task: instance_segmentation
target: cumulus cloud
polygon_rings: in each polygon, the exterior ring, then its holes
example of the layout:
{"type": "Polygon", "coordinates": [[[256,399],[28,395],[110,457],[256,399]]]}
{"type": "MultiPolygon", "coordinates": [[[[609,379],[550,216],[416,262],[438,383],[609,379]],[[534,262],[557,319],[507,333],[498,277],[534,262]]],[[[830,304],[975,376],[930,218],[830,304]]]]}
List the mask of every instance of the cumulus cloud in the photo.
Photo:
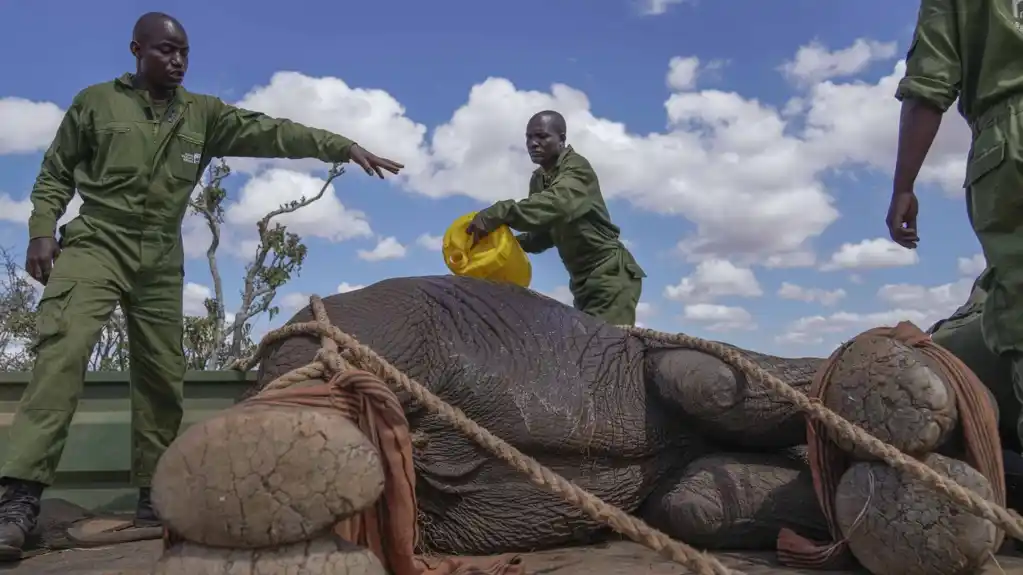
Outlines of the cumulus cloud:
{"type": "Polygon", "coordinates": [[[968,277],[953,282],[931,287],[909,284],[887,284],[878,289],[877,298],[889,306],[886,310],[863,313],[842,311],[827,315],[813,315],[800,318],[790,323],[784,333],[776,338],[777,342],[786,344],[809,345],[825,344],[833,346],[865,330],[879,326],[893,326],[902,321],[911,321],[924,331],[937,321],[947,317],[968,299],[973,280],[968,277]]]}
{"type": "Polygon", "coordinates": [[[297,292],[293,292],[284,295],[279,301],[279,306],[283,312],[290,313],[294,313],[309,305],[309,294],[297,292]]]}
{"type": "Polygon", "coordinates": [[[958,270],[961,274],[971,276],[978,276],[986,267],[986,259],[982,253],[978,253],[968,258],[958,258],[957,264],[958,270]]]}
{"type": "Polygon", "coordinates": [[[711,259],[698,264],[692,275],[682,278],[679,284],[666,286],[663,294],[668,299],[692,303],[706,303],[721,297],[756,297],[762,295],[762,290],[752,270],[748,268],[741,268],[726,260],[711,259]]]}
{"type": "Polygon", "coordinates": [[[868,39],[860,38],[846,48],[831,51],[817,41],[799,48],[793,60],[787,62],[780,67],[786,76],[800,84],[818,83],[833,78],[846,77],[860,73],[873,61],[888,60],[896,55],[896,44],[892,42],[880,42],[868,39]]]}
{"type": "Polygon", "coordinates": [[[206,316],[205,300],[213,297],[212,290],[207,286],[192,282],[187,282],[184,286],[182,295],[183,297],[183,308],[185,316],[206,316]]]}
{"type": "MultiPolygon", "coordinates": [[[[18,200],[13,199],[9,194],[4,193],[0,193],[0,220],[27,226],[28,220],[32,211],[32,205],[29,198],[18,200]]],[[[77,216],[81,207],[82,203],[81,197],[76,193],[72,198],[66,207],[65,212],[58,221],[58,227],[65,224],[77,216]]]]}
{"type": "Polygon", "coordinates": [[[443,243],[443,236],[435,236],[424,233],[417,238],[416,242],[419,246],[432,251],[441,251],[443,243]]]}
{"type": "MultiPolygon", "coordinates": [[[[805,80],[797,97],[780,110],[742,93],[694,88],[702,67],[699,61],[682,57],[666,62],[666,78],[674,91],[664,104],[666,130],[638,134],[619,121],[595,115],[585,92],[560,83],[545,91],[521,89],[506,78],[490,77],[470,88],[466,102],[432,130],[408,117],[404,106],[384,90],[351,86],[342,79],[285,71],[274,74],[265,85],[250,90],[237,104],[348,135],[375,152],[401,160],[407,168],[393,181],[410,191],[431,197],[466,196],[484,202],[524,196],[532,166],[522,146],[522,130],[528,118],[539,109],[554,108],[566,115],[571,144],[597,167],[606,197],[625,200],[638,209],[686,219],[693,234],[675,239],[682,254],[691,261],[728,258],[740,265],[761,264],[773,267],[809,266],[816,263],[810,240],[820,235],[840,215],[822,176],[844,167],[864,167],[890,173],[893,163],[900,104],[891,96],[905,68],[902,61],[877,82],[834,80],[866,70],[867,63],[893,56],[891,43],[862,39],[831,52],[816,44],[803,47],[785,70],[805,80]]],[[[939,185],[950,194],[960,194],[969,135],[965,123],[954,114],[947,115],[919,181],[939,185]]],[[[231,160],[236,170],[258,173],[262,166],[281,167],[281,160],[231,160]]],[[[301,171],[322,170],[322,162],[285,161],[289,168],[301,171]]],[[[672,1],[659,0],[644,4],[651,13],[665,10],[672,1]]],[[[359,235],[369,235],[368,222],[354,228],[359,235]]]]}
{"type": "Polygon", "coordinates": [[[62,120],[64,112],[59,106],[49,102],[36,102],[16,97],[0,98],[0,155],[38,152],[46,149],[51,142],[56,131],[62,120]]]}
{"type": "MultiPolygon", "coordinates": [[[[229,225],[244,226],[253,224],[270,212],[289,202],[314,197],[324,185],[325,180],[303,173],[280,169],[270,169],[248,180],[239,191],[239,199],[226,208],[225,220],[229,225]]],[[[289,230],[305,237],[317,237],[336,242],[359,237],[370,237],[372,233],[369,222],[363,212],[346,208],[339,200],[331,184],[321,198],[311,205],[276,217],[275,221],[287,226],[289,230]]]]}
{"type": "Polygon", "coordinates": [[[362,289],[367,286],[360,284],[351,284],[347,282],[342,282],[337,286],[336,291],[338,293],[345,293],[357,290],[362,289]]]}
{"type": "Polygon", "coordinates": [[[817,302],[825,306],[833,306],[848,295],[844,289],[825,290],[820,288],[807,288],[784,281],[777,292],[778,298],[801,301],[809,303],[813,302],[817,302]]]}
{"type": "Polygon", "coordinates": [[[700,324],[707,330],[713,332],[746,331],[756,329],[757,326],[751,314],[742,307],[715,304],[701,303],[685,306],[682,320],[700,324]]]}
{"type": "Polygon", "coordinates": [[[845,243],[832,255],[830,260],[821,267],[822,271],[901,267],[916,264],[919,260],[917,252],[913,250],[907,249],[886,238],[866,239],[858,243],[845,243]]]}
{"type": "Polygon", "coordinates": [[[642,15],[649,16],[654,16],[661,15],[667,12],[671,6],[694,1],[692,0],[637,0],[639,10],[642,15]]]}
{"type": "Polygon", "coordinates": [[[359,258],[365,261],[372,262],[394,259],[399,259],[405,257],[407,250],[395,237],[386,237],[380,239],[376,245],[372,250],[358,250],[357,254],[359,258]]]}

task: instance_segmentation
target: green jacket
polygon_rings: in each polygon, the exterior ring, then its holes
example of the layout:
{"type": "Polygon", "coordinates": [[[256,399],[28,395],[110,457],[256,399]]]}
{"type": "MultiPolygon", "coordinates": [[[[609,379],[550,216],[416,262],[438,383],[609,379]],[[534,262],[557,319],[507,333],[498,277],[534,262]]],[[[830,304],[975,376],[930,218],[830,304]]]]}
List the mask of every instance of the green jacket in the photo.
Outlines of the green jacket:
{"type": "Polygon", "coordinates": [[[121,222],[168,231],[179,230],[192,192],[212,158],[231,156],[271,158],[315,158],[328,162],[347,162],[352,141],[326,131],[231,106],[215,97],[191,93],[180,87],[161,118],[156,114],[147,93],[132,86],[133,75],[126,74],[116,80],[87,87],[76,95],[44,156],[40,173],[31,192],[32,212],[29,223],[30,238],[54,236],[56,224],[77,189],[83,200],[81,213],[112,224],[121,222]]]}
{"type": "Polygon", "coordinates": [[[915,31],[906,59],[906,71],[896,90],[896,99],[913,98],[929,102],[944,111],[959,97],[958,111],[971,124],[993,106],[1009,96],[1023,92],[1023,7],[1018,0],[922,0],[915,31]]]}
{"type": "Polygon", "coordinates": [[[525,233],[517,236],[521,245],[527,253],[539,253],[556,246],[561,259],[573,280],[581,281],[589,276],[603,263],[624,253],[631,273],[638,278],[646,276],[619,239],[620,229],[612,223],[600,189],[598,178],[588,160],[568,146],[550,172],[537,168],[530,179],[528,197],[522,201],[507,200],[498,202],[481,212],[492,228],[503,223],[514,229],[525,233]]]}

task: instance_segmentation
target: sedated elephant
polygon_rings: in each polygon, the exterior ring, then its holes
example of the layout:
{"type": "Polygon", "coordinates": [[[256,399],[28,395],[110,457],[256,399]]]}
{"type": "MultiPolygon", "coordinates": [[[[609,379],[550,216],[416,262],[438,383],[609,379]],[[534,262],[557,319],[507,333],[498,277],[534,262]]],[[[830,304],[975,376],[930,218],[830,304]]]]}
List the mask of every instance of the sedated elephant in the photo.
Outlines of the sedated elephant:
{"type": "MultiPolygon", "coordinates": [[[[826,540],[828,530],[815,498],[805,460],[806,426],[802,415],[712,356],[645,340],[527,289],[467,278],[436,276],[385,280],[356,291],[325,297],[324,304],[332,322],[499,437],[613,505],[642,517],[671,536],[705,548],[773,549],[779,529],[786,526],[812,539],[826,540]]],[[[403,401],[415,442],[414,456],[423,546],[430,551],[455,554],[480,554],[530,550],[591,542],[607,534],[602,526],[572,506],[530,484],[528,480],[412,401],[403,401]]],[[[259,386],[314,359],[320,343],[313,337],[297,336],[273,345],[259,367],[259,386]]],[[[805,393],[822,358],[777,358],[739,349],[748,358],[805,393]]],[[[308,306],[289,321],[304,322],[313,319],[308,306]]]]}

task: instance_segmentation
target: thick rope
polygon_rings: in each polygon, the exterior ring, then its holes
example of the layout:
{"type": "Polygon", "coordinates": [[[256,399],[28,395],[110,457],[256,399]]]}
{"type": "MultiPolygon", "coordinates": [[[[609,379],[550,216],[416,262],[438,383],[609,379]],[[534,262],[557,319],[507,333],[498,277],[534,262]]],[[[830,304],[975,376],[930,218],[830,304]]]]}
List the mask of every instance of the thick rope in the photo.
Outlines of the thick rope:
{"type": "Polygon", "coordinates": [[[236,368],[248,371],[260,360],[272,344],[297,335],[319,335],[322,347],[313,362],[281,375],[260,392],[284,388],[348,369],[350,364],[372,373],[408,393],[431,412],[437,415],[499,458],[527,476],[531,482],[581,509],[594,519],[611,527],[616,531],[701,575],[743,575],[726,567],[714,557],[673,539],[620,509],[609,504],[529,457],[480,426],[457,408],[450,405],[390,364],[376,353],[330,323],[321,299],[313,294],[309,302],[315,318],[309,322],[286,325],[267,334],[262,340],[254,355],[247,361],[236,364],[236,368]]]}
{"type": "Polygon", "coordinates": [[[821,423],[843,440],[851,442],[899,471],[931,487],[968,511],[990,521],[1018,540],[1023,540],[1023,517],[1013,511],[991,502],[894,447],[881,441],[865,430],[849,422],[825,406],[818,400],[813,400],[745,357],[737,351],[719,343],[684,334],[672,334],[628,326],[620,326],[631,334],[668,344],[680,346],[710,354],[735,367],[753,381],[759,381],[769,389],[821,423]]]}

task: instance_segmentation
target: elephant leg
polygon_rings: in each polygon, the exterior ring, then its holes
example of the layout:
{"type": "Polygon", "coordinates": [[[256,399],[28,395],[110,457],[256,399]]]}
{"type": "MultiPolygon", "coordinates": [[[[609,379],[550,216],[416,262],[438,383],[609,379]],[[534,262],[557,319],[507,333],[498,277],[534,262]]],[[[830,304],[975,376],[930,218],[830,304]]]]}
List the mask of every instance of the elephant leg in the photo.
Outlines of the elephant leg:
{"type": "MultiPolygon", "coordinates": [[[[746,376],[714,356],[695,350],[672,348],[654,349],[647,353],[647,378],[662,398],[682,411],[695,429],[722,445],[734,446],[737,451],[775,450],[807,443],[805,418],[792,404],[776,396],[759,382],[750,382],[746,376]]],[[[823,360],[811,358],[785,359],[739,350],[747,358],[804,393],[808,391],[814,375],[823,360]]]]}
{"type": "Polygon", "coordinates": [[[674,538],[704,549],[727,550],[775,550],[779,530],[786,527],[811,539],[824,541],[828,536],[827,524],[817,503],[809,470],[805,462],[805,449],[798,448],[779,453],[734,453],[705,456],[688,465],[678,474],[658,486],[640,509],[641,517],[674,538]]]}

